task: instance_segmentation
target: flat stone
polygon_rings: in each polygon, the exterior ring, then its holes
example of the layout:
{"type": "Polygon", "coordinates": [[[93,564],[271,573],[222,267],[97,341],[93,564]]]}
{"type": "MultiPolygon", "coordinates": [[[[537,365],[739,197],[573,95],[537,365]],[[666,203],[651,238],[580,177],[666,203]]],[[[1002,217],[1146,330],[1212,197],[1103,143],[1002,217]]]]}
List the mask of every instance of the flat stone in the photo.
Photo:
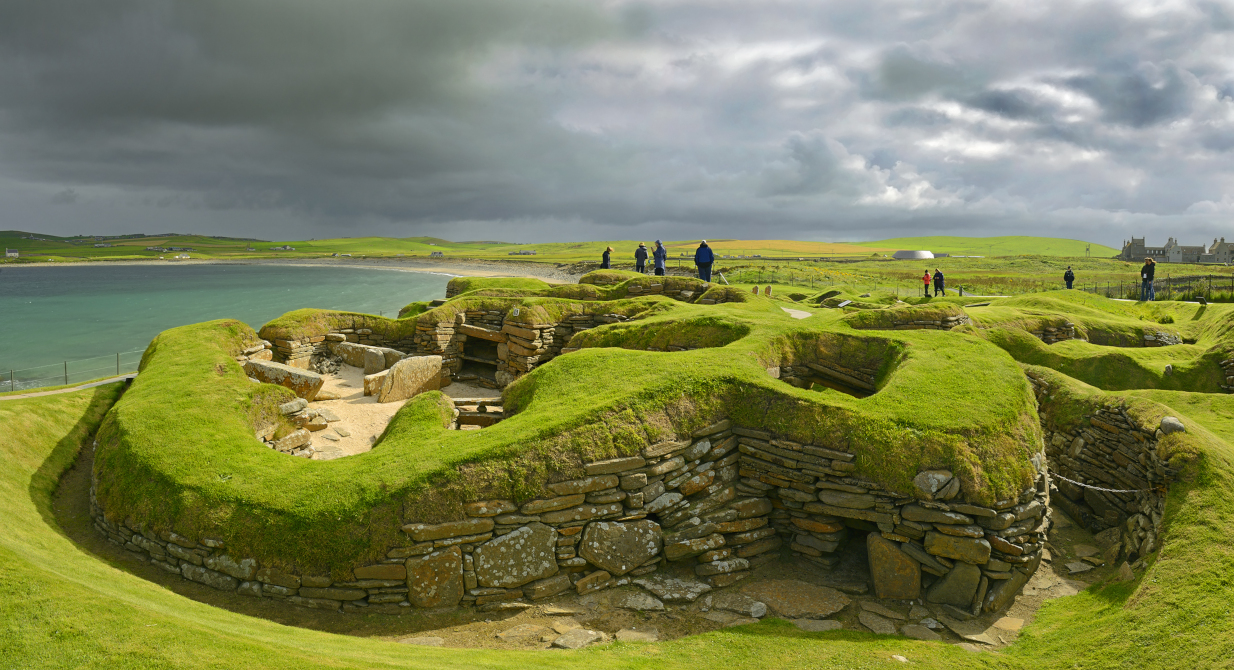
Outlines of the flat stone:
{"type": "Polygon", "coordinates": [[[1101,554],[1101,550],[1094,546],[1090,545],[1078,544],[1079,545],[1074,545],[1073,550],[1077,558],[1092,557],[1097,556],[1101,554]]]}
{"type": "Polygon", "coordinates": [[[767,606],[761,602],[741,593],[726,591],[707,597],[711,600],[710,607],[721,610],[732,612],[754,618],[763,618],[767,613],[767,606]]]}
{"type": "Polygon", "coordinates": [[[582,493],[547,499],[530,501],[522,505],[519,512],[524,515],[536,515],[548,512],[561,510],[577,506],[585,502],[586,496],[582,493]]]}
{"type": "Polygon", "coordinates": [[[985,625],[975,621],[971,622],[958,621],[944,616],[941,621],[955,634],[968,641],[988,645],[993,645],[997,643],[986,631],[985,625]]]}
{"type": "Polygon", "coordinates": [[[245,373],[261,382],[279,385],[292,390],[300,398],[310,401],[314,400],[318,392],[324,383],[324,378],[316,373],[275,362],[250,360],[245,362],[244,367],[245,373]]]}
{"type": "Polygon", "coordinates": [[[385,370],[378,373],[364,376],[363,379],[363,396],[379,396],[390,370],[385,370]]]}
{"type": "Polygon", "coordinates": [[[581,628],[577,628],[569,631],[557,638],[552,642],[552,647],[567,649],[579,649],[603,641],[604,637],[602,633],[581,628]]]}
{"type": "Polygon", "coordinates": [[[589,574],[575,582],[575,587],[578,594],[582,595],[599,590],[608,586],[611,581],[611,575],[605,571],[598,570],[589,574]]]}
{"type": "Polygon", "coordinates": [[[1012,632],[1020,631],[1024,624],[1024,620],[1020,618],[1008,617],[1002,617],[994,622],[993,627],[1012,632]]]}
{"type": "Polygon", "coordinates": [[[549,629],[547,627],[527,623],[520,624],[496,634],[496,637],[504,641],[519,641],[542,635],[549,629]]]}
{"type": "Polygon", "coordinates": [[[881,598],[912,600],[920,597],[921,579],[921,571],[919,562],[901,551],[898,545],[876,533],[867,533],[867,552],[870,572],[876,595],[881,598]]]}
{"type": "Polygon", "coordinates": [[[635,592],[622,595],[620,598],[615,599],[614,606],[623,609],[627,609],[637,611],[661,611],[665,610],[663,602],[652,596],[643,592],[635,592]]]}
{"type": "Polygon", "coordinates": [[[723,611],[712,611],[703,614],[702,618],[719,624],[724,627],[730,627],[754,623],[758,623],[757,619],[742,616],[731,612],[723,611]]]}
{"type": "Polygon", "coordinates": [[[659,640],[659,632],[657,628],[650,627],[643,630],[630,629],[628,628],[619,630],[615,635],[615,639],[620,642],[655,642],[659,640]]]}
{"type": "Polygon", "coordinates": [[[299,591],[299,595],[307,598],[318,599],[325,599],[339,601],[348,601],[364,599],[368,593],[363,589],[341,588],[332,587],[318,588],[314,588],[302,587],[299,591]]]}
{"type": "Polygon", "coordinates": [[[555,495],[562,496],[593,492],[618,487],[621,480],[615,475],[601,475],[551,484],[546,487],[555,495]]]}
{"type": "MultiPolygon", "coordinates": [[[[319,417],[330,423],[337,422],[342,419],[334,412],[328,408],[323,407],[317,410],[319,413],[319,417]]],[[[317,396],[320,398],[320,391],[317,396]]]]}
{"type": "Polygon", "coordinates": [[[772,511],[773,507],[769,498],[757,498],[745,499],[733,502],[729,507],[737,512],[738,518],[742,519],[766,515],[772,511]]]}
{"type": "Polygon", "coordinates": [[[421,524],[410,524],[403,526],[403,531],[411,535],[414,540],[420,542],[487,533],[493,529],[494,521],[490,518],[478,518],[433,525],[421,524]]]}
{"type": "Polygon", "coordinates": [[[926,551],[930,554],[958,560],[977,565],[985,564],[989,559],[991,552],[990,543],[984,539],[958,537],[947,535],[930,530],[926,535],[924,544],[926,551]]]}
{"type": "Polygon", "coordinates": [[[964,525],[972,525],[973,521],[971,517],[955,512],[951,512],[927,508],[916,505],[905,505],[901,511],[902,517],[907,520],[925,523],[934,523],[964,525]]]}
{"type": "Polygon", "coordinates": [[[544,523],[557,524],[588,520],[622,513],[624,509],[622,503],[610,503],[608,504],[589,504],[558,511],[544,513],[540,518],[544,523]]]}
{"type": "Polygon", "coordinates": [[[883,605],[878,602],[868,601],[860,601],[860,605],[863,610],[871,612],[890,619],[901,620],[906,620],[908,617],[904,614],[883,605]]]}
{"type": "Polygon", "coordinates": [[[742,593],[766,604],[769,609],[777,615],[786,618],[799,618],[820,619],[825,618],[841,610],[851,602],[849,598],[837,590],[829,587],[819,586],[798,580],[768,580],[749,584],[742,589],[742,593]]]}
{"type": "Polygon", "coordinates": [[[568,573],[560,573],[554,576],[532,582],[523,587],[524,593],[530,600],[536,600],[560,594],[573,588],[573,584],[570,579],[568,573]]]}
{"type": "Polygon", "coordinates": [[[929,628],[925,626],[916,624],[904,625],[900,630],[901,635],[918,640],[929,641],[938,641],[942,639],[940,635],[929,628]]]}
{"type": "Polygon", "coordinates": [[[257,563],[254,559],[248,558],[237,560],[229,555],[208,556],[204,560],[205,567],[231,576],[240,580],[252,580],[256,572],[257,563]]]}
{"type": "Polygon", "coordinates": [[[1012,604],[1016,596],[1027,582],[1029,578],[1027,574],[1018,570],[1011,570],[1011,578],[1004,580],[997,580],[991,584],[984,601],[982,609],[985,612],[996,612],[1004,609],[1012,604]]]}
{"type": "Polygon", "coordinates": [[[564,617],[551,623],[550,628],[559,635],[581,627],[577,621],[571,617],[564,617]]]}
{"type": "Polygon", "coordinates": [[[660,495],[644,505],[643,509],[650,513],[658,513],[675,505],[685,497],[677,492],[668,492],[660,495]]]}
{"type": "Polygon", "coordinates": [[[926,601],[942,604],[948,604],[964,609],[971,607],[981,579],[981,569],[975,565],[962,562],[956,564],[953,569],[933,584],[926,595],[926,601]]]}
{"type": "Polygon", "coordinates": [[[633,583],[646,589],[665,602],[693,602],[699,597],[712,589],[712,587],[699,581],[676,578],[662,573],[653,573],[646,577],[635,579],[633,583]]]}
{"type": "Polygon", "coordinates": [[[418,636],[420,637],[405,638],[397,641],[402,644],[406,644],[424,646],[431,646],[438,647],[443,645],[444,641],[442,637],[428,636],[418,636]]]}
{"type": "Polygon", "coordinates": [[[825,632],[835,630],[842,630],[843,626],[841,622],[828,619],[793,619],[792,623],[801,630],[807,632],[825,632]]]}
{"type": "Polygon", "coordinates": [[[556,574],[559,569],[555,558],[558,533],[554,528],[540,523],[532,523],[489,541],[476,548],[473,554],[475,575],[482,586],[508,588],[521,586],[556,574]]]}
{"type": "Polygon", "coordinates": [[[464,504],[464,513],[471,517],[494,517],[503,514],[516,511],[518,508],[513,501],[507,500],[490,500],[488,501],[479,501],[464,504]]]}
{"type": "Polygon", "coordinates": [[[674,561],[696,556],[710,550],[717,549],[725,545],[724,535],[712,534],[704,537],[669,543],[664,546],[664,554],[668,561],[674,561]]]}
{"type": "Polygon", "coordinates": [[[455,546],[444,550],[433,552],[424,556],[409,558],[405,564],[409,591],[408,600],[413,606],[425,608],[447,607],[457,605],[465,593],[462,575],[462,553],[459,547],[455,546]]]}
{"type": "Polygon", "coordinates": [[[405,400],[421,393],[440,389],[442,357],[434,355],[409,357],[399,361],[389,369],[379,397],[379,403],[385,403],[405,400]]]}
{"type": "Polygon", "coordinates": [[[1067,563],[1066,566],[1071,574],[1077,574],[1089,571],[1095,568],[1091,564],[1084,562],[1078,561],[1076,562],[1067,563]]]}
{"type": "Polygon", "coordinates": [[[633,456],[606,460],[583,465],[586,475],[593,475],[614,474],[639,468],[646,464],[645,459],[640,456],[633,456]]]}
{"type": "Polygon", "coordinates": [[[716,561],[708,563],[701,563],[695,566],[695,573],[701,576],[712,576],[733,573],[749,569],[749,563],[747,559],[739,558],[732,558],[730,559],[716,561]]]}
{"type": "Polygon", "coordinates": [[[1135,576],[1133,570],[1128,562],[1124,561],[1120,566],[1115,578],[1114,581],[1119,582],[1126,582],[1134,580],[1135,576]]]}
{"type": "Polygon", "coordinates": [[[660,552],[663,542],[663,536],[660,525],[649,519],[624,523],[600,521],[588,524],[577,552],[594,565],[616,576],[622,575],[646,563],[660,552]]]}
{"type": "Polygon", "coordinates": [[[823,502],[828,504],[851,509],[872,509],[878,501],[874,496],[867,494],[857,494],[825,489],[818,492],[818,499],[823,502]]]}
{"type": "Polygon", "coordinates": [[[180,566],[182,577],[224,591],[235,591],[239,585],[239,581],[231,576],[217,571],[195,565],[184,561],[180,566]]]}
{"type": "Polygon", "coordinates": [[[863,611],[857,616],[860,623],[868,628],[873,632],[877,634],[888,635],[895,635],[897,631],[896,626],[894,622],[871,612],[863,611]]]}

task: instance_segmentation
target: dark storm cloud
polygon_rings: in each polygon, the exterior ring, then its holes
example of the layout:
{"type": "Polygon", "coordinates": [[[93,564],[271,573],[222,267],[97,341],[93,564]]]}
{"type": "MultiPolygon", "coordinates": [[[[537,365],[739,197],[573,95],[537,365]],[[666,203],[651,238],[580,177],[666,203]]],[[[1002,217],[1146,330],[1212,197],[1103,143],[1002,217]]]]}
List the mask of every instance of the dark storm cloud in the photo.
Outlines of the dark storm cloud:
{"type": "Polygon", "coordinates": [[[1116,242],[1130,233],[1212,237],[1234,207],[1230,153],[1234,148],[1234,80],[1225,46],[1234,15],[1221,3],[904,1],[680,0],[586,3],[569,0],[329,1],[11,0],[0,17],[0,228],[55,228],[60,232],[177,229],[288,238],[365,233],[532,240],[621,236],[866,238],[921,233],[1005,234],[1032,231],[1116,242]]]}

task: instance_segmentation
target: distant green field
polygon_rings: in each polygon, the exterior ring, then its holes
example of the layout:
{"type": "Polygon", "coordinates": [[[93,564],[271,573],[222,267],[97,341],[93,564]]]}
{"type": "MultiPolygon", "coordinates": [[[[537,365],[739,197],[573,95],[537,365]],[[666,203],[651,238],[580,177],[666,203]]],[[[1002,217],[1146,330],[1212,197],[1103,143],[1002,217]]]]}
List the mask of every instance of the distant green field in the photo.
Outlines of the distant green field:
{"type": "Polygon", "coordinates": [[[1091,246],[1089,253],[1092,257],[1111,257],[1119,254],[1120,250],[1097,244],[1078,240],[1023,236],[981,237],[928,236],[896,238],[867,242],[853,243],[873,247],[888,247],[898,249],[925,250],[954,255],[1010,256],[1015,255],[1028,255],[1084,257],[1086,246],[1091,246]]]}
{"type": "MultiPolygon", "coordinates": [[[[312,240],[250,241],[194,235],[160,236],[97,240],[92,237],[67,238],[44,235],[15,231],[0,231],[0,245],[20,252],[23,260],[48,261],[116,260],[172,258],[182,251],[150,251],[147,247],[188,247],[190,258],[204,259],[283,258],[318,258],[335,254],[372,257],[423,257],[439,251],[447,258],[470,259],[510,259],[562,263],[599,260],[606,246],[613,246],[613,263],[632,264],[639,240],[616,240],[585,242],[519,243],[492,241],[455,242],[431,237],[392,238],[365,237],[312,240]],[[535,255],[510,255],[514,252],[535,250],[535,255]],[[293,250],[275,249],[289,245],[293,250]],[[94,244],[112,244],[96,248],[94,244]]],[[[993,256],[1032,254],[1046,256],[1084,256],[1085,241],[1027,237],[973,238],[953,237],[891,239],[877,242],[842,243],[784,240],[708,240],[721,263],[742,258],[852,257],[888,255],[899,249],[928,249],[942,253],[993,256]]],[[[671,259],[692,258],[700,240],[665,241],[671,259]]],[[[1117,254],[1116,249],[1092,244],[1092,256],[1108,257],[1117,254]]],[[[651,250],[655,240],[642,240],[651,250]]]]}

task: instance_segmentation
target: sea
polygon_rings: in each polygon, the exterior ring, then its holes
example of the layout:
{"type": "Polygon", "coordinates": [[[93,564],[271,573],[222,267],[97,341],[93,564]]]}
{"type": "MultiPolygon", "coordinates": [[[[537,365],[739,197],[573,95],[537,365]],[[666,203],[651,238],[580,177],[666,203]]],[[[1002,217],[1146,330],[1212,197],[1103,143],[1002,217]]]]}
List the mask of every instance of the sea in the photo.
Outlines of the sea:
{"type": "Polygon", "coordinates": [[[300,308],[339,309],[394,317],[409,302],[442,298],[450,275],[389,269],[323,266],[242,264],[167,264],[153,265],[89,265],[54,267],[5,267],[0,270],[0,392],[73,383],[136,370],[143,351],[155,335],[169,328],[222,318],[238,319],[257,329],[279,315],[300,308]]]}

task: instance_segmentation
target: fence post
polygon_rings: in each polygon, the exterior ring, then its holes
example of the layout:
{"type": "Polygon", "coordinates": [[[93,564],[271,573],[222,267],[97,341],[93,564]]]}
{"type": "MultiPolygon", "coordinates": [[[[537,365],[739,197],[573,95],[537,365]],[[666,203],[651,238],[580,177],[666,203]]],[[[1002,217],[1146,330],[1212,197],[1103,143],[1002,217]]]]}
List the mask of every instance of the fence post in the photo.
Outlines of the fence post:
{"type": "Polygon", "coordinates": [[[121,353],[117,352],[116,357],[116,375],[119,376],[120,372],[120,354],[121,353]]]}
{"type": "Polygon", "coordinates": [[[68,385],[68,376],[67,365],[67,361],[64,362],[65,386],[66,385],[68,385]]]}
{"type": "Polygon", "coordinates": [[[15,377],[14,370],[10,370],[11,391],[15,391],[15,377]]]}

